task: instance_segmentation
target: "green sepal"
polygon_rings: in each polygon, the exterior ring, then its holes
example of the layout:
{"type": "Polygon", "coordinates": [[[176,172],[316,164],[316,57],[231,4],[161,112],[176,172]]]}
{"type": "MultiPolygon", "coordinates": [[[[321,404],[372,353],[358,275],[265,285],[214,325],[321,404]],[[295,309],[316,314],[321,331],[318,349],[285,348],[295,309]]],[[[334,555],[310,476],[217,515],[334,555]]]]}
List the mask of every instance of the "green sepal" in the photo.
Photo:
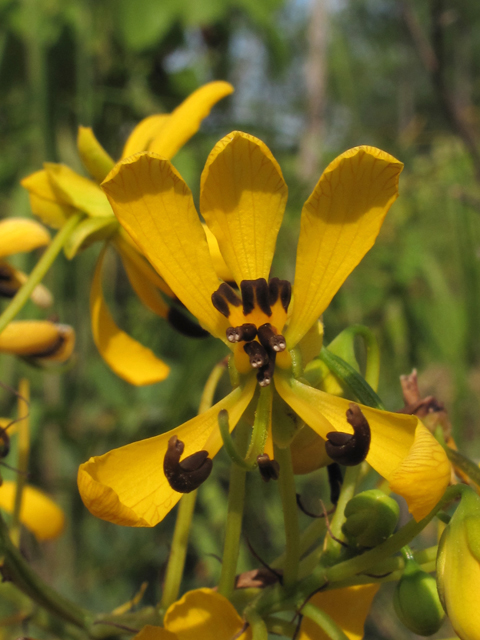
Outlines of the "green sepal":
{"type": "Polygon", "coordinates": [[[383,542],[394,532],[399,516],[399,508],[398,503],[380,490],[372,489],[358,494],[347,503],[344,513],[346,519],[342,527],[343,534],[354,544],[364,547],[374,547],[383,542]]]}
{"type": "Polygon", "coordinates": [[[92,244],[98,241],[103,241],[109,238],[118,230],[119,224],[116,218],[106,217],[95,217],[86,219],[80,223],[69,237],[64,247],[65,256],[70,260],[74,258],[79,251],[85,249],[92,244]]]}

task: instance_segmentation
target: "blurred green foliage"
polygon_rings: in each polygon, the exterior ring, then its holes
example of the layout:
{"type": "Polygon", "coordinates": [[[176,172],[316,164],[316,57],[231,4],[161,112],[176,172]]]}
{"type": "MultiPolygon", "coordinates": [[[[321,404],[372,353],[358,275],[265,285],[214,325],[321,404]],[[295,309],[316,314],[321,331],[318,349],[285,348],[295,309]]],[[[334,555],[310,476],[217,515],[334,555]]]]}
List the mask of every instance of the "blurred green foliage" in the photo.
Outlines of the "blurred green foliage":
{"type": "MultiPolygon", "coordinates": [[[[244,129],[266,140],[280,163],[291,192],[285,222],[279,238],[275,274],[292,279],[301,206],[315,184],[312,176],[343,150],[357,144],[375,144],[406,162],[399,199],[390,212],[377,243],[334,300],[324,317],[327,342],[350,323],[365,323],[377,334],[382,350],[380,394],[390,410],[403,405],[397,377],[417,367],[423,394],[433,393],[449,410],[458,444],[479,455],[480,339],[480,189],[472,156],[444,111],[405,20],[405,3],[386,0],[344,0],[326,5],[320,0],[141,0],[0,0],[0,217],[30,215],[27,196],[18,181],[46,160],[63,162],[81,171],[75,147],[77,124],[92,126],[103,145],[116,158],[135,122],[152,113],[171,110],[196,87],[212,78],[232,81],[237,93],[217,105],[199,133],[173,160],[197,197],[200,171],[212,145],[231,129],[244,129]],[[308,110],[308,74],[325,74],[324,101],[312,172],[302,171],[300,162],[311,117],[308,110]],[[325,55],[314,59],[313,71],[304,71],[310,55],[313,8],[324,4],[325,55]]],[[[81,504],[76,488],[76,468],[90,456],[172,428],[196,414],[202,388],[213,365],[226,354],[215,339],[195,341],[182,338],[139,304],[113,255],[106,266],[105,283],[117,323],[171,364],[171,376],[161,384],[137,390],[116,377],[98,356],[90,334],[88,294],[98,248],[90,248],[70,263],[61,256],[45,280],[55,297],[54,313],[77,330],[77,357],[69,372],[61,376],[32,369],[11,357],[1,356],[1,381],[16,387],[20,375],[32,380],[33,447],[30,480],[53,493],[68,513],[69,526],[61,540],[39,547],[25,534],[24,550],[41,573],[66,595],[97,611],[112,609],[130,598],[145,580],[149,582],[144,602],[156,602],[174,523],[174,513],[153,530],[122,528],[94,519],[81,504]]],[[[445,76],[463,116],[476,128],[480,95],[480,8],[471,0],[463,0],[441,10],[445,42],[445,76]]],[[[220,454],[214,465],[214,479],[201,487],[184,588],[217,583],[226,505],[227,460],[220,454]]],[[[282,550],[281,510],[276,488],[249,477],[246,529],[253,547],[269,562],[282,550]]],[[[302,493],[322,497],[326,476],[322,470],[298,481],[302,493]]],[[[431,3],[423,0],[415,5],[417,22],[427,39],[432,27],[431,3]]],[[[392,628],[377,614],[367,637],[387,638],[392,628]]],[[[1,393],[3,415],[14,413],[14,398],[5,389],[1,393]]],[[[256,564],[243,544],[240,571],[256,564]]],[[[17,256],[17,265],[31,269],[36,256],[17,256]]],[[[21,317],[41,317],[29,303],[21,317]]],[[[5,597],[0,616],[13,612],[5,597]]],[[[217,394],[227,392],[226,379],[217,394]]],[[[24,634],[19,625],[12,637],[24,634]]],[[[394,637],[409,637],[403,630],[394,637]]]]}

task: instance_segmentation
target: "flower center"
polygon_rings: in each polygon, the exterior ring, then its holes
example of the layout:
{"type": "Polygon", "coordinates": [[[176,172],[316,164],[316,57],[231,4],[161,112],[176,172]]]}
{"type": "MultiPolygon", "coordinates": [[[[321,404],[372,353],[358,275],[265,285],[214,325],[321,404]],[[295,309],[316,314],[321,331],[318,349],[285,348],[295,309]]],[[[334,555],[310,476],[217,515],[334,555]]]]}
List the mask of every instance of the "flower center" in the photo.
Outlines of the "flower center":
{"type": "Polygon", "coordinates": [[[252,367],[257,370],[257,380],[262,387],[271,383],[275,366],[276,355],[286,349],[285,339],[281,333],[285,324],[291,296],[291,285],[288,281],[273,278],[268,282],[263,278],[255,280],[244,280],[240,283],[241,297],[225,282],[212,295],[212,303],[218,311],[228,318],[231,326],[226,330],[227,339],[232,343],[238,343],[235,353],[235,362],[240,372],[245,373],[252,367]]]}

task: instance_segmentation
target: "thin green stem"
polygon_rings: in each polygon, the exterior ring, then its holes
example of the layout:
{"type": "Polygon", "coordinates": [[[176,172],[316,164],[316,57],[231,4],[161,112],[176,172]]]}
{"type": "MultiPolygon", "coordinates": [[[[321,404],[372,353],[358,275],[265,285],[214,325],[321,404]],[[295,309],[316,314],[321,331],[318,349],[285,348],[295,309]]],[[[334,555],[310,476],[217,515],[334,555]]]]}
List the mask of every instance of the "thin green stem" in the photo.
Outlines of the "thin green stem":
{"type": "MultiPolygon", "coordinates": [[[[246,470],[233,462],[230,469],[230,478],[225,540],[222,561],[222,569],[218,589],[219,593],[227,598],[231,597],[234,589],[241,533],[245,498],[245,488],[246,470]]],[[[244,456],[247,447],[250,428],[247,424],[240,422],[237,426],[236,432],[237,438],[236,447],[244,456]]]]}
{"type": "Polygon", "coordinates": [[[272,408],[272,401],[273,397],[271,384],[260,388],[260,396],[257,405],[253,429],[249,447],[245,459],[248,464],[257,464],[257,456],[263,453],[268,433],[268,429],[271,422],[272,408]]]}
{"type": "Polygon", "coordinates": [[[275,460],[279,463],[280,471],[278,482],[282,503],[284,518],[284,523],[286,540],[285,559],[283,566],[283,585],[287,591],[293,588],[297,581],[300,555],[300,546],[299,542],[300,538],[295,483],[290,447],[281,448],[274,444],[275,460]]]}
{"type": "Polygon", "coordinates": [[[449,459],[454,465],[460,469],[469,476],[470,480],[480,487],[480,468],[473,462],[468,458],[461,453],[450,448],[446,445],[445,450],[449,459]]]}
{"type": "MultiPolygon", "coordinates": [[[[325,532],[326,526],[325,518],[319,518],[312,521],[301,535],[299,542],[299,553],[301,557],[314,545],[319,543],[323,537],[325,532]]],[[[282,567],[285,559],[285,553],[283,553],[269,565],[273,568],[278,568],[282,567]]],[[[317,554],[321,555],[322,550],[315,549],[307,558],[313,557],[313,554],[317,554]]],[[[310,560],[308,573],[310,573],[313,567],[317,563],[312,564],[310,560]]],[[[302,565],[304,561],[302,560],[300,564],[300,573],[302,573],[302,565]]]]}
{"type": "Polygon", "coordinates": [[[268,640],[268,630],[264,620],[252,610],[248,610],[245,612],[245,616],[251,628],[252,634],[252,640],[268,640]]]}
{"type": "Polygon", "coordinates": [[[59,254],[70,235],[83,217],[83,214],[73,214],[67,221],[57,234],[43,254],[30,274],[29,278],[18,291],[0,317],[0,334],[7,326],[16,316],[27,302],[34,289],[41,281],[59,254]]]}
{"type": "Polygon", "coordinates": [[[327,550],[336,557],[342,548],[339,542],[333,538],[344,540],[344,536],[342,532],[342,526],[346,519],[344,513],[347,503],[354,497],[361,468],[361,465],[355,465],[357,466],[347,467],[342,485],[342,487],[336,509],[330,525],[330,531],[333,537],[328,536],[327,550]]]}
{"type": "Polygon", "coordinates": [[[28,467],[30,447],[30,419],[29,414],[30,388],[28,379],[22,378],[19,385],[18,410],[18,417],[21,418],[17,424],[18,434],[18,459],[17,464],[18,472],[17,476],[14,506],[10,535],[14,544],[18,547],[20,540],[20,515],[22,503],[23,492],[26,482],[28,467]]]}
{"type": "Polygon", "coordinates": [[[186,494],[181,498],[178,510],[174,533],[167,568],[160,605],[160,611],[165,612],[170,605],[178,599],[185,561],[186,556],[191,523],[195,506],[197,492],[196,490],[186,494]]]}
{"type": "Polygon", "coordinates": [[[380,367],[380,352],[377,340],[374,334],[368,327],[356,324],[351,326],[344,330],[343,334],[350,334],[355,337],[358,336],[362,337],[365,343],[366,351],[366,356],[365,379],[375,392],[377,391],[378,387],[380,367]]]}
{"type": "Polygon", "coordinates": [[[223,360],[214,367],[209,376],[203,390],[198,411],[199,414],[206,412],[213,404],[214,396],[219,382],[226,370],[227,366],[227,360],[223,360]]]}
{"type": "Polygon", "coordinates": [[[331,640],[348,640],[348,636],[343,631],[329,615],[311,603],[308,603],[302,608],[301,613],[318,625],[331,640]]]}
{"type": "Polygon", "coordinates": [[[296,631],[297,625],[293,623],[283,619],[272,616],[265,617],[265,622],[267,626],[268,631],[273,634],[279,636],[284,636],[291,639],[296,631]]]}

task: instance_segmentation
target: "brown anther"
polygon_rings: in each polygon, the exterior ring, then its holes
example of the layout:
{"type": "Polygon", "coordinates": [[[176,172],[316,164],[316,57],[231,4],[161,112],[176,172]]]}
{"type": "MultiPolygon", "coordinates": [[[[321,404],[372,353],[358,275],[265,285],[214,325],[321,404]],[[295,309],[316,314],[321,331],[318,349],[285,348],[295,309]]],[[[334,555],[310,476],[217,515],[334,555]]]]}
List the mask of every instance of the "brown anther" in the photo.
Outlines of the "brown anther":
{"type": "Polygon", "coordinates": [[[286,313],[291,299],[291,284],[286,280],[281,280],[275,277],[269,281],[269,301],[271,307],[277,302],[279,296],[282,306],[286,313]]]}
{"type": "Polygon", "coordinates": [[[255,280],[243,280],[240,285],[242,296],[244,316],[252,312],[255,307],[255,303],[267,316],[271,316],[272,313],[269,302],[269,290],[267,282],[263,277],[255,280]]]}
{"type": "Polygon", "coordinates": [[[10,438],[5,428],[0,428],[0,458],[4,458],[9,454],[10,450],[10,438]]]}
{"type": "Polygon", "coordinates": [[[60,350],[63,345],[65,341],[65,336],[61,333],[59,333],[55,341],[51,346],[46,348],[43,350],[31,353],[25,357],[32,358],[47,358],[55,355],[60,350]]]}
{"type": "Polygon", "coordinates": [[[237,307],[241,305],[242,303],[232,288],[227,283],[222,283],[217,291],[214,292],[211,297],[213,306],[221,313],[228,318],[230,314],[230,310],[229,305],[237,307]]]}
{"type": "Polygon", "coordinates": [[[273,377],[275,366],[275,360],[276,352],[272,351],[268,354],[269,358],[268,362],[265,366],[261,367],[256,376],[258,382],[261,387],[268,386],[271,382],[273,377]]]}
{"type": "Polygon", "coordinates": [[[256,326],[252,323],[244,323],[243,325],[235,327],[230,327],[226,330],[226,334],[227,338],[230,342],[235,343],[243,341],[249,342],[254,340],[257,334],[257,330],[256,326]]]}
{"type": "Polygon", "coordinates": [[[276,352],[284,351],[286,347],[286,343],[285,339],[281,334],[277,334],[270,323],[265,323],[258,328],[258,337],[261,343],[266,349],[270,348],[276,352]]]}
{"type": "Polygon", "coordinates": [[[331,432],[327,434],[327,440],[325,444],[326,454],[336,462],[348,466],[354,466],[361,463],[367,456],[370,446],[371,436],[369,424],[357,404],[350,403],[349,408],[346,413],[347,420],[354,430],[354,435],[342,432],[331,432]]]}
{"type": "Polygon", "coordinates": [[[180,493],[188,493],[196,489],[207,479],[211,472],[213,464],[206,450],[199,451],[187,457],[180,462],[180,458],[184,450],[184,443],[175,435],[169,439],[167,451],[164,458],[164,473],[172,489],[180,493]]]}
{"type": "Polygon", "coordinates": [[[249,357],[250,363],[253,368],[260,368],[264,366],[269,362],[269,358],[267,353],[263,346],[259,342],[253,341],[245,344],[243,348],[245,352],[249,357]]]}
{"type": "Polygon", "coordinates": [[[342,473],[340,467],[337,462],[327,465],[328,480],[330,487],[330,500],[333,505],[337,504],[340,494],[341,489],[343,482],[343,478],[342,473]]]}
{"type": "Polygon", "coordinates": [[[268,454],[264,453],[257,457],[257,461],[259,470],[262,478],[265,482],[269,482],[271,480],[278,480],[280,469],[278,462],[269,458],[268,454]]]}
{"type": "Polygon", "coordinates": [[[8,266],[4,265],[0,265],[0,296],[8,298],[14,297],[19,287],[12,276],[12,272],[8,266]]]}

